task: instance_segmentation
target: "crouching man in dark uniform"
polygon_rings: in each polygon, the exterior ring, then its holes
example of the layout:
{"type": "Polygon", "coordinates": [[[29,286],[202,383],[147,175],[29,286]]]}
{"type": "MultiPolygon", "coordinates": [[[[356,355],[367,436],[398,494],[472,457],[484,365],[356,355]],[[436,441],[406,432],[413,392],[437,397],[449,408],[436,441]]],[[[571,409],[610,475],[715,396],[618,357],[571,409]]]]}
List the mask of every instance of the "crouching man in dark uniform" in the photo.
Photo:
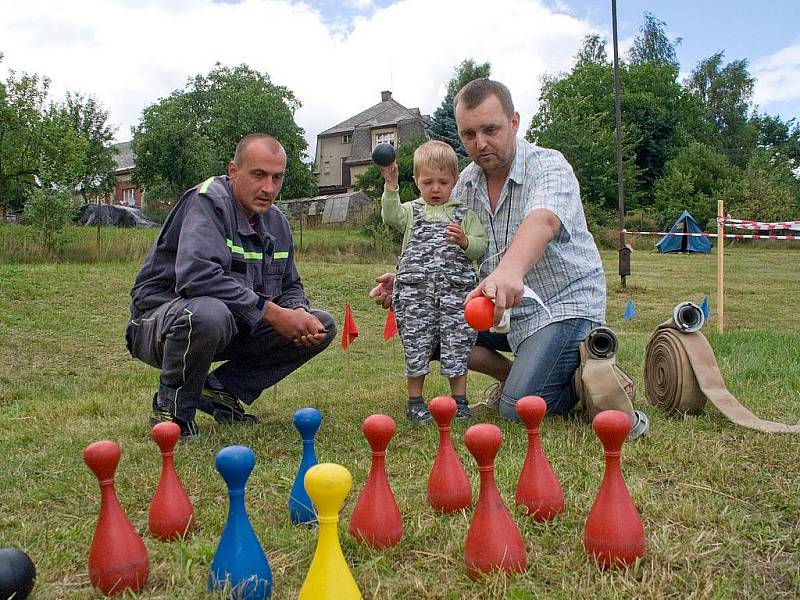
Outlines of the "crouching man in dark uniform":
{"type": "Polygon", "coordinates": [[[127,348],[134,357],[160,369],[160,386],[152,401],[151,425],[166,420],[179,424],[183,440],[197,434],[195,415],[197,408],[213,416],[219,423],[256,422],[255,416],[245,413],[241,403],[251,404],[259,395],[326,348],[337,333],[331,314],[310,307],[296,267],[290,227],[284,215],[273,204],[281,189],[287,160],[284,148],[274,137],[264,134],[251,134],[240,140],[226,176],[213,177],[186,192],[172,210],[137,276],[132,290],[131,318],[126,331],[127,348]],[[210,373],[213,361],[227,361],[210,373]]]}

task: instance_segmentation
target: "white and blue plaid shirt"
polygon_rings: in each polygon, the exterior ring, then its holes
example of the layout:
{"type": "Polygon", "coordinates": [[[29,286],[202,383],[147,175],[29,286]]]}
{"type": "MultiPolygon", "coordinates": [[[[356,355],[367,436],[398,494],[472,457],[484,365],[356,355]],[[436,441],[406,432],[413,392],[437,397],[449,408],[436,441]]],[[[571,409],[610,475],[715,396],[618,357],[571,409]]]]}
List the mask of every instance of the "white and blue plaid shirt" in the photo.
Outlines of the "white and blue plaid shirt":
{"type": "Polygon", "coordinates": [[[489,246],[486,257],[480,268],[479,276],[482,280],[495,269],[523,220],[535,209],[544,208],[554,213],[561,222],[561,230],[546,247],[544,255],[525,276],[524,283],[540,296],[552,314],[552,318],[531,298],[524,298],[522,304],[512,309],[511,327],[508,335],[509,343],[514,351],[528,337],[549,323],[572,318],[583,318],[600,323],[604,323],[606,305],[605,280],[601,259],[592,235],[588,230],[580,198],[579,185],[571,167],[560,152],[535,146],[518,137],[514,160],[493,214],[490,209],[486,179],[482,169],[473,162],[464,169],[453,192],[454,197],[463,196],[468,208],[476,212],[489,236],[489,246]]]}

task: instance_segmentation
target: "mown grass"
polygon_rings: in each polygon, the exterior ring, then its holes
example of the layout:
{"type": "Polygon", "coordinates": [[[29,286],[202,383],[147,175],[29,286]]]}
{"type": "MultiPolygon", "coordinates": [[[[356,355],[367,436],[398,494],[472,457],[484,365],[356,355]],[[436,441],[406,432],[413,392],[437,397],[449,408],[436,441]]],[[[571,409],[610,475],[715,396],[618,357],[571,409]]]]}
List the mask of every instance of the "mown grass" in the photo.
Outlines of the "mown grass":
{"type": "MultiPolygon", "coordinates": [[[[385,312],[365,298],[375,276],[391,267],[390,262],[335,264],[300,256],[300,268],[314,304],[332,311],[341,323],[345,301],[351,304],[361,334],[352,347],[351,367],[338,343],[253,404],[261,424],[248,430],[224,427],[201,415],[202,440],[177,448],[176,464],[198,514],[195,534],[185,542],[164,544],[144,533],[151,560],[150,582],[139,598],[215,598],[205,591],[208,571],[227,514],[225,485],[213,466],[215,452],[234,442],[252,447],[258,458],[246,495],[249,514],[273,567],[275,599],[296,597],[314,552],[315,531],[290,526],[286,503],[300,456],[299,439],[290,415],[301,406],[317,406],[324,414],[316,445],[320,460],[343,463],[353,473],[354,487],[344,506],[341,540],[347,559],[365,598],[794,598],[800,595],[800,436],[759,434],[733,425],[711,406],[701,417],[682,419],[664,416],[645,403],[642,382],[645,343],[655,326],[668,318],[675,303],[709,296],[713,318],[706,330],[730,392],[760,417],[800,423],[800,329],[798,314],[799,251],[733,247],[727,252],[726,334],[715,334],[715,256],[664,256],[636,251],[627,290],[618,288],[615,252],[603,252],[608,275],[608,324],[620,334],[619,362],[638,382],[637,405],[651,417],[651,434],[623,449],[623,470],[647,533],[647,554],[635,569],[602,573],[583,555],[581,531],[603,473],[602,450],[590,427],[580,422],[548,419],[543,428],[543,444],[566,493],[566,513],[549,526],[516,516],[529,552],[530,568],[520,576],[493,575],[474,583],[466,577],[462,549],[471,514],[436,515],[426,507],[425,488],[438,437],[434,429],[414,429],[402,419],[405,390],[399,342],[382,340],[385,312]],[[344,528],[369,469],[370,452],[360,430],[361,420],[377,411],[394,416],[399,428],[387,454],[387,469],[406,524],[404,538],[397,547],[377,553],[354,544],[344,528]],[[639,312],[633,322],[622,321],[623,306],[631,296],[639,312]]],[[[85,563],[99,505],[97,481],[81,460],[82,449],[96,439],[116,439],[124,451],[117,475],[117,494],[138,531],[146,532],[148,505],[159,476],[160,458],[145,421],[157,371],[130,358],[122,345],[129,290],[139,261],[26,263],[6,261],[0,267],[0,450],[6,461],[0,475],[0,546],[19,546],[31,555],[39,572],[33,599],[100,598],[90,586],[85,563]]],[[[524,430],[484,413],[480,419],[498,424],[505,435],[495,470],[500,491],[509,507],[525,450],[524,430]]],[[[464,426],[454,427],[455,444],[478,491],[475,463],[463,447],[464,426]]],[[[427,398],[447,391],[445,381],[433,374],[426,385],[427,398]]],[[[469,393],[476,397],[490,380],[470,374],[469,393]]]]}

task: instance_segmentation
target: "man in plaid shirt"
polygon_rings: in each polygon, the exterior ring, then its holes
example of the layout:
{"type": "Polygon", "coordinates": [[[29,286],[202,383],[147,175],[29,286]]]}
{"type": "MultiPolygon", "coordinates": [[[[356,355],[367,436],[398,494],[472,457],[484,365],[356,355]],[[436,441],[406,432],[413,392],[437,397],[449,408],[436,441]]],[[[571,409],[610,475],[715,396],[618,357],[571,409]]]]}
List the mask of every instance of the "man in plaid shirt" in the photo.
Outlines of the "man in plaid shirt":
{"type": "MultiPolygon", "coordinates": [[[[489,235],[489,251],[479,270],[480,285],[467,296],[467,301],[482,294],[496,301],[494,325],[499,325],[506,309],[511,309],[509,333],[481,332],[469,360],[469,368],[490,375],[502,383],[498,409],[502,417],[516,421],[515,405],[521,396],[538,395],[545,399],[549,414],[567,414],[578,401],[570,384],[580,359],[578,347],[590,330],[605,321],[605,279],[599,252],[587,228],[578,183],[570,165],[559,152],[538,147],[517,136],[520,120],[508,90],[502,83],[478,78],[462,88],[453,102],[461,141],[473,161],[461,174],[453,195],[464,197],[468,207],[476,212],[489,235]],[[526,287],[540,296],[543,305],[523,294],[526,287]],[[513,362],[499,352],[514,352],[513,362]]],[[[389,274],[378,277],[378,286],[369,294],[380,303],[388,305],[393,276],[389,274]]]]}

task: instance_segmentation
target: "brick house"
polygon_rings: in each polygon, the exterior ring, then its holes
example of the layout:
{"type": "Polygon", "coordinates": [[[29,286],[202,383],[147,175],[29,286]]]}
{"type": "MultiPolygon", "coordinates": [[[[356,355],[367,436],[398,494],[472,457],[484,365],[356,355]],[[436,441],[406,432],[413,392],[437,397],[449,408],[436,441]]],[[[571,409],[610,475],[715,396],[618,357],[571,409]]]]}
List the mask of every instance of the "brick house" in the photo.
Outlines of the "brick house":
{"type": "Polygon", "coordinates": [[[426,137],[431,121],[430,115],[422,115],[418,108],[408,109],[393,99],[391,91],[381,91],[381,102],[342,122],[318,134],[315,162],[315,174],[318,182],[319,194],[339,194],[353,191],[353,184],[357,176],[365,172],[371,163],[371,151],[378,143],[388,142],[397,148],[412,137],[421,135],[426,137]]]}
{"type": "Polygon", "coordinates": [[[135,157],[131,148],[131,141],[116,144],[113,146],[116,150],[115,161],[116,165],[114,170],[115,186],[112,199],[113,204],[138,208],[142,209],[142,190],[137,187],[132,181],[132,174],[135,163],[135,157]]]}

